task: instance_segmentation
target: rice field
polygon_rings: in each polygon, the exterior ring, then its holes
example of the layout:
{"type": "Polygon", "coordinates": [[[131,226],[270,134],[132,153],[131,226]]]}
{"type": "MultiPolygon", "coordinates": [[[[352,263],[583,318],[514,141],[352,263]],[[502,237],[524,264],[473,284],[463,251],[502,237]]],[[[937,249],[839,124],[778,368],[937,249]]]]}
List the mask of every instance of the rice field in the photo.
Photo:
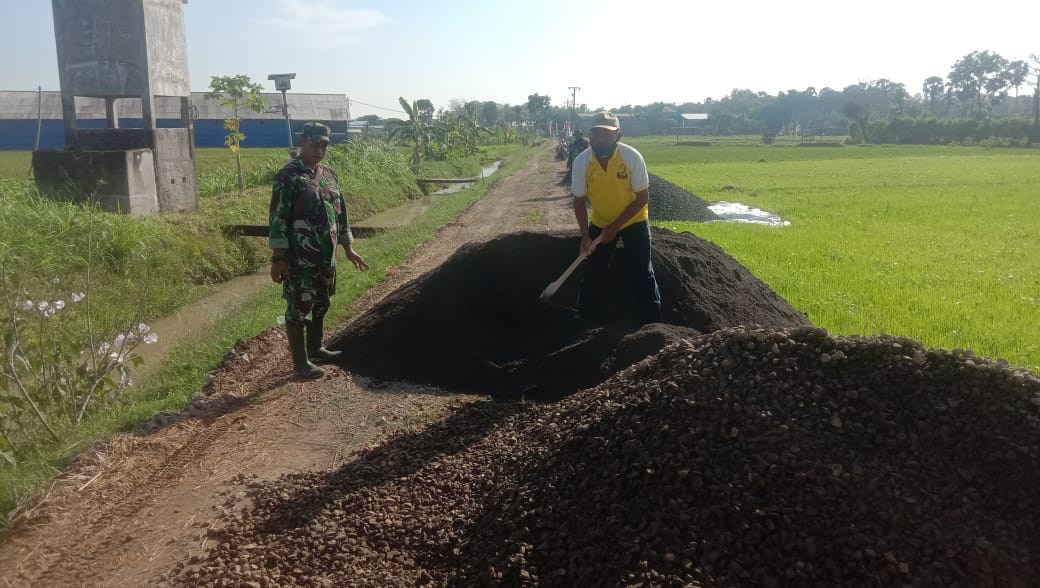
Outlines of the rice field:
{"type": "Polygon", "coordinates": [[[719,245],[820,326],[838,334],[892,334],[914,338],[932,347],[969,349],[979,354],[1040,372],[1040,150],[957,147],[888,146],[815,148],[784,146],[682,146],[669,139],[637,138],[629,142],[642,151],[651,171],[710,202],[739,202],[775,213],[792,224],[786,228],[734,223],[658,223],[671,229],[691,232],[719,245]]]}

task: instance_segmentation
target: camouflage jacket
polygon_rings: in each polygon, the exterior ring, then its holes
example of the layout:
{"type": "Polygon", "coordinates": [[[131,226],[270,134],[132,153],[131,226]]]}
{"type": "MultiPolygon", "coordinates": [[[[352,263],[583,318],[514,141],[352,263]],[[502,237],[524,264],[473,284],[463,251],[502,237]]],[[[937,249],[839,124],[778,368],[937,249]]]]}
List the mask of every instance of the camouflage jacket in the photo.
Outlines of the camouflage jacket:
{"type": "Polygon", "coordinates": [[[314,172],[299,159],[294,159],[279,172],[274,180],[270,205],[270,222],[269,245],[272,249],[286,249],[290,266],[304,269],[336,266],[336,245],[347,245],[353,240],[349,225],[345,201],[340,191],[336,171],[320,163],[314,172]]]}

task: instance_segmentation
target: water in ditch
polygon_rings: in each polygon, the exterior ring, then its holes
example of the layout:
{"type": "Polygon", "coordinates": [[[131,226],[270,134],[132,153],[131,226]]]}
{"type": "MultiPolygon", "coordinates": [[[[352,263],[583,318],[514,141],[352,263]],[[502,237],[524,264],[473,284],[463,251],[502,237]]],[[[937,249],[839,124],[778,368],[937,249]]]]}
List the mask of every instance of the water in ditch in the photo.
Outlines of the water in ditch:
{"type": "MultiPolygon", "coordinates": [[[[435,201],[437,197],[457,192],[474,185],[475,181],[452,184],[421,198],[413,200],[374,215],[357,224],[354,228],[355,236],[363,237],[378,232],[407,225],[415,219],[426,213],[435,201]]],[[[482,168],[478,181],[482,182],[494,174],[501,165],[501,161],[497,161],[482,168]]]]}
{"type": "MultiPolygon", "coordinates": [[[[213,323],[234,311],[256,294],[264,285],[272,284],[269,274],[266,268],[261,272],[235,278],[221,284],[215,291],[194,303],[181,308],[174,313],[150,323],[151,330],[159,336],[157,342],[149,345],[139,345],[135,350],[144,360],[143,364],[133,369],[131,373],[135,382],[141,382],[156,374],[163,360],[173,348],[182,343],[198,339],[210,328],[213,323]]],[[[276,322],[272,316],[272,326],[276,322]]]]}

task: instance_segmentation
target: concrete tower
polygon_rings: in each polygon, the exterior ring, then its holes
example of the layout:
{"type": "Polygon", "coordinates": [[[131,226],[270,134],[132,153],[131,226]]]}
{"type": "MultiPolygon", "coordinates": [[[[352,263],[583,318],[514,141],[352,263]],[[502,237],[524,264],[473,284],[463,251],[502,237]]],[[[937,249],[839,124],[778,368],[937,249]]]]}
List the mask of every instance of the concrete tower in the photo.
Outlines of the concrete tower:
{"type": "Polygon", "coordinates": [[[41,188],[51,188],[72,180],[82,194],[97,193],[106,209],[138,214],[158,211],[192,211],[198,208],[193,125],[191,111],[184,15],[185,0],[52,0],[66,142],[64,151],[42,151],[34,154],[34,173],[41,188]],[[104,100],[106,115],[106,128],[80,128],[77,122],[77,102],[104,100]],[[158,128],[156,114],[159,109],[179,111],[179,121],[167,119],[165,128],[158,128]],[[141,122],[140,128],[123,128],[120,124],[119,112],[134,113],[129,118],[141,122]]]}

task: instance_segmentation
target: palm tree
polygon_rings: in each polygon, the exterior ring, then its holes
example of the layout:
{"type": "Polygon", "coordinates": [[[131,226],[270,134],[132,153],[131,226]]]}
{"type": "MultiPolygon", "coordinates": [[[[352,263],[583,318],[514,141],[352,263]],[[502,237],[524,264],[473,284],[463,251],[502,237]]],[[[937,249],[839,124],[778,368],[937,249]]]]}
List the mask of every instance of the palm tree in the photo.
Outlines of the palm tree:
{"type": "Polygon", "coordinates": [[[436,122],[426,122],[420,116],[420,112],[416,102],[409,103],[401,96],[399,101],[403,109],[408,116],[408,120],[400,123],[388,132],[390,138],[412,146],[411,165],[413,173],[418,173],[423,158],[428,153],[430,144],[442,134],[442,129],[440,124],[436,122]]]}

